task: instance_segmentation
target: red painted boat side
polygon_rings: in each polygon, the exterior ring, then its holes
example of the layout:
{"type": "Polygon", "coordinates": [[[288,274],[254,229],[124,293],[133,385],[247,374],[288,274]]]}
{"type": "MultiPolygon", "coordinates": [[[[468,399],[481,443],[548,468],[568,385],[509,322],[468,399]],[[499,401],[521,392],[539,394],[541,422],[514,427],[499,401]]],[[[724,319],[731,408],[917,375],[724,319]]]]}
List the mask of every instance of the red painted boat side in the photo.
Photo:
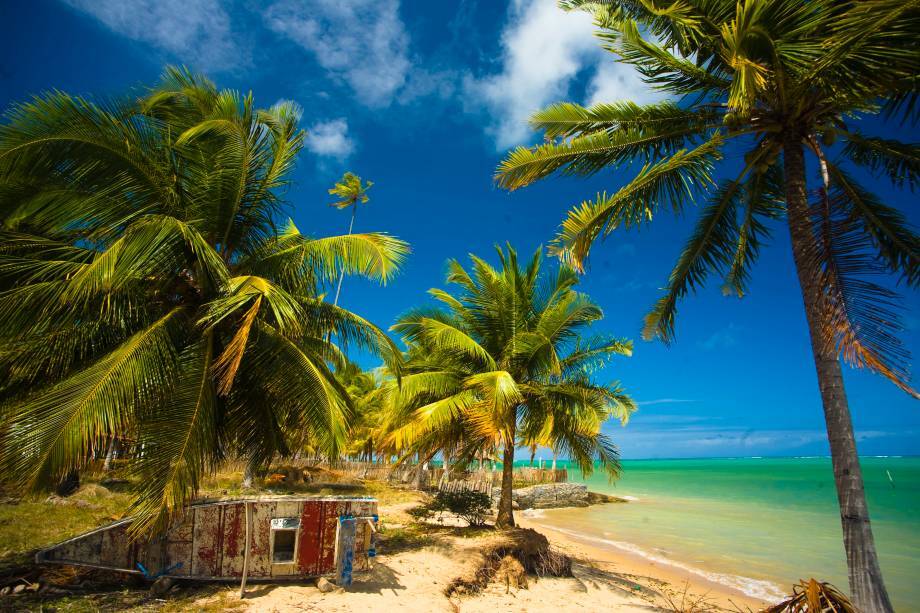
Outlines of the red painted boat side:
{"type": "MultiPolygon", "coordinates": [[[[242,576],[246,532],[245,505],[251,504],[252,530],[248,576],[253,579],[296,579],[333,573],[335,566],[335,543],[338,517],[346,513],[361,517],[376,516],[377,502],[373,499],[318,498],[279,498],[269,499],[218,501],[194,504],[164,534],[152,539],[132,541],[127,534],[131,519],[126,519],[63,542],[36,554],[37,562],[85,566],[145,574],[149,577],[161,575],[209,580],[236,580],[242,576]],[[294,563],[272,563],[272,518],[299,519],[294,563]]],[[[370,541],[371,526],[365,520],[359,523],[354,554],[354,570],[363,570],[368,564],[366,548],[370,541]]]]}

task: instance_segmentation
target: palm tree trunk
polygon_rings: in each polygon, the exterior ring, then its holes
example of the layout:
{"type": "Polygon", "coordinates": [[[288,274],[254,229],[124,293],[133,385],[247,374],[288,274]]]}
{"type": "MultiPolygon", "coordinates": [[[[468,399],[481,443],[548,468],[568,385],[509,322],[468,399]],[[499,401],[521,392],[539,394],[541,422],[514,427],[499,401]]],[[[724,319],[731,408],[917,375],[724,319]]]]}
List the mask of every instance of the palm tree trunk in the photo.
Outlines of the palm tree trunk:
{"type": "Polygon", "coordinates": [[[243,488],[251,488],[253,484],[254,470],[253,466],[250,464],[248,462],[244,470],[244,474],[241,486],[243,488]]]}
{"type": "Polygon", "coordinates": [[[804,157],[801,136],[788,134],[784,146],[784,161],[787,214],[793,253],[802,294],[823,406],[841,517],[851,597],[858,609],[867,612],[889,612],[893,611],[883,580],[874,543],[855,440],[838,354],[833,344],[826,342],[823,331],[827,325],[827,314],[821,307],[821,289],[809,253],[814,240],[808,215],[804,157]]]}
{"type": "MultiPolygon", "coordinates": [[[[337,306],[345,273],[343,268],[338,279],[336,293],[334,299],[334,306],[337,306]]],[[[355,221],[357,206],[357,201],[352,206],[352,213],[348,231],[349,236],[352,234],[354,222],[355,221]]]]}
{"type": "Polygon", "coordinates": [[[430,460],[433,456],[433,453],[423,460],[419,452],[418,456],[418,463],[417,470],[415,476],[415,490],[422,490],[422,475],[426,472],[424,467],[430,460]]]}
{"type": "Polygon", "coordinates": [[[498,508],[498,513],[496,521],[496,527],[501,528],[507,528],[515,526],[512,503],[513,483],[514,441],[513,435],[508,443],[506,440],[504,451],[501,492],[498,508]]]}
{"type": "Polygon", "coordinates": [[[443,471],[441,477],[439,481],[439,487],[443,484],[449,482],[450,464],[450,456],[446,453],[444,454],[443,471]]]}
{"type": "Polygon", "coordinates": [[[103,472],[109,472],[111,469],[115,454],[116,443],[116,439],[113,435],[109,442],[103,467],[103,472]]]}

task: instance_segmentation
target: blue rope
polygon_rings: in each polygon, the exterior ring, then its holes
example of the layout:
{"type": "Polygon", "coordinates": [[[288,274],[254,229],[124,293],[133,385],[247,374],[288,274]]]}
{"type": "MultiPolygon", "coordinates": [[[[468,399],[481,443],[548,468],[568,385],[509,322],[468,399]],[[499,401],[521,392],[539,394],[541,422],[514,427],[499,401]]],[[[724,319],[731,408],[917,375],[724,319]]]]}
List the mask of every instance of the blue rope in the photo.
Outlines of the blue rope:
{"type": "Polygon", "coordinates": [[[173,571],[183,567],[183,562],[179,562],[174,565],[164,569],[157,573],[152,575],[149,572],[140,562],[137,562],[136,565],[140,570],[144,577],[149,580],[154,580],[160,577],[168,574],[173,571]]]}

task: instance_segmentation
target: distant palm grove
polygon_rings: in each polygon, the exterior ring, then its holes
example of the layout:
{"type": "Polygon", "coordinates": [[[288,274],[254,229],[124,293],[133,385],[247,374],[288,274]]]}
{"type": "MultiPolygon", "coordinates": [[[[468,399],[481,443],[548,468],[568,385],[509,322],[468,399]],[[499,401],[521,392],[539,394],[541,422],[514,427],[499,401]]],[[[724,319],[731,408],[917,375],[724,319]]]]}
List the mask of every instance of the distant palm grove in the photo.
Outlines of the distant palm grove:
{"type": "Polygon", "coordinates": [[[872,191],[870,180],[913,191],[920,183],[920,146],[868,133],[864,117],[875,117],[873,127],[917,125],[920,64],[920,2],[902,0],[559,0],[561,9],[590,11],[610,60],[627,63],[666,98],[650,105],[620,100],[588,107],[562,101],[536,113],[530,122],[545,142],[511,150],[495,172],[497,186],[512,191],[558,174],[584,176],[625,170],[632,179],[577,204],[559,203],[561,230],[535,253],[522,255],[509,245],[447,261],[445,287],[433,289],[388,329],[338,305],[345,275],[359,275],[386,285],[410,256],[409,244],[384,232],[356,232],[357,208],[369,202],[372,183],[347,172],[321,203],[349,210],[349,233],[325,238],[293,224],[285,197],[292,169],[308,136],[299,126],[302,110],[288,102],[260,109],[252,95],[223,89],[186,68],[168,67],[159,84],[108,103],[53,91],[11,107],[0,125],[0,481],[25,493],[42,491],[92,468],[122,446],[140,534],[161,528],[196,495],[203,478],[227,461],[242,462],[250,474],[282,458],[310,456],[332,463],[352,456],[420,467],[436,458],[459,470],[484,457],[503,462],[496,526],[515,526],[512,499],[515,449],[546,447],[586,473],[620,474],[618,449],[601,426],[611,418],[625,424],[636,407],[625,384],[600,378],[612,361],[632,356],[632,341],[596,332],[603,308],[577,289],[595,244],[615,232],[645,227],[666,211],[681,215],[689,237],[644,323],[645,340],[675,341],[678,303],[717,275],[726,295],[744,296],[759,254],[776,232],[788,232],[795,269],[787,280],[801,290],[833,462],[851,595],[860,611],[892,611],[875,547],[840,361],[878,373],[914,397],[907,352],[898,339],[902,304],[892,286],[920,287],[920,238],[903,214],[872,191]],[[354,348],[377,357],[381,367],[364,371],[348,358],[354,348]]]}

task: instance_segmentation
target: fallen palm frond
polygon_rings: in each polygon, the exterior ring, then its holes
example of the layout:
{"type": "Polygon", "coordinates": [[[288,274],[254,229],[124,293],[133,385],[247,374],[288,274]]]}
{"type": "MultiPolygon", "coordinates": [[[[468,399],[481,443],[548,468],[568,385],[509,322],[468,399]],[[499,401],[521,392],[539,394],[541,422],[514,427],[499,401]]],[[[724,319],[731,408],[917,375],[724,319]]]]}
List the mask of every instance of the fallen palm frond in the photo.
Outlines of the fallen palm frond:
{"type": "Polygon", "coordinates": [[[792,596],[772,607],[765,609],[763,613],[857,613],[857,609],[852,603],[849,598],[832,585],[825,582],[820,582],[812,578],[808,580],[803,580],[794,586],[792,596]]]}

